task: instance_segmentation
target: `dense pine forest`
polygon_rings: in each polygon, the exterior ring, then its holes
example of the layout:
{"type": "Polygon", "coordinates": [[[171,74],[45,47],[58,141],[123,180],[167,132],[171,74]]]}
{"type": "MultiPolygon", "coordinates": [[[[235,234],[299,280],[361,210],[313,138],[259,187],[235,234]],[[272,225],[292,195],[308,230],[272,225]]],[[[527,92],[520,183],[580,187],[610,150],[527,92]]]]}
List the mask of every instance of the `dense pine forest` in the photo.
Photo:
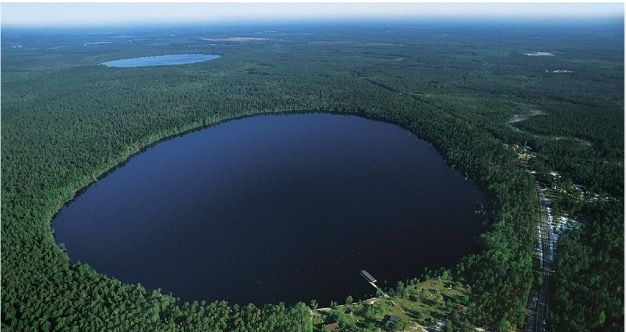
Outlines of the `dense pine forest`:
{"type": "Polygon", "coordinates": [[[559,172],[563,183],[583,185],[588,193],[582,200],[565,193],[558,202],[560,209],[577,219],[579,225],[562,235],[558,248],[550,325],[556,330],[623,330],[623,147],[624,96],[623,22],[528,23],[372,23],[353,24],[151,27],[136,28],[26,29],[2,28],[2,328],[8,330],[107,330],[312,331],[311,306],[303,304],[232,305],[225,302],[182,302],[171,295],[120,282],[70,258],[55,242],[51,220],[60,207],[100,176],[144,148],[167,137],[233,118],[262,113],[308,111],[354,114],[398,124],[434,144],[451,165],[463,170],[480,184],[488,198],[488,231],[480,237],[481,251],[450,268],[469,292],[467,318],[476,326],[505,331],[523,327],[530,290],[536,280],[533,251],[538,216],[536,182],[552,184],[551,172],[559,172]],[[107,68],[99,63],[124,58],[175,53],[220,54],[220,59],[189,65],[133,68],[107,68]],[[522,161],[513,146],[526,146],[534,153],[530,161],[522,161]],[[547,51],[554,56],[527,56],[526,52],[547,51]],[[235,35],[257,39],[228,40],[235,35]]]}

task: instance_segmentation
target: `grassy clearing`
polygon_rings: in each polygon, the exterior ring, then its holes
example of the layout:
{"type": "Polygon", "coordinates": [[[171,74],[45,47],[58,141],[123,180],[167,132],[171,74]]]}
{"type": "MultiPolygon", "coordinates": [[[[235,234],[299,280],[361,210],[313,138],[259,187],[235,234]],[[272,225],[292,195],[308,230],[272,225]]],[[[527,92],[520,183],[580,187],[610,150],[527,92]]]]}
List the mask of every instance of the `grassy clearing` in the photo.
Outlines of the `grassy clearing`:
{"type": "Polygon", "coordinates": [[[343,305],[337,305],[333,307],[317,309],[313,317],[313,323],[316,331],[327,331],[325,324],[337,322],[340,331],[425,331],[424,327],[433,327],[438,326],[445,330],[469,329],[474,328],[466,322],[464,318],[470,296],[468,290],[460,283],[444,272],[441,276],[421,281],[413,279],[405,283],[398,283],[396,289],[390,290],[388,297],[380,296],[356,303],[347,302],[343,305]],[[388,316],[395,316],[399,319],[395,325],[388,324],[388,316]]]}

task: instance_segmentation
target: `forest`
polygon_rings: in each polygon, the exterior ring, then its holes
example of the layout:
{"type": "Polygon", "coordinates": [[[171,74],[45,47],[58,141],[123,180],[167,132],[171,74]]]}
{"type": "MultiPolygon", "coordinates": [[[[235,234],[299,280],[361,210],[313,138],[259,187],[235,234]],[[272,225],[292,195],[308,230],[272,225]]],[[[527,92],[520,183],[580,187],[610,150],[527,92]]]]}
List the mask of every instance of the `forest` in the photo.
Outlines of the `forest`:
{"type": "Polygon", "coordinates": [[[614,331],[623,330],[623,107],[623,22],[585,22],[582,29],[544,23],[503,23],[477,24],[376,22],[371,24],[268,25],[66,29],[2,29],[2,158],[2,329],[10,330],[119,330],[294,331],[312,331],[312,309],[303,303],[234,305],[223,302],[183,302],[170,295],[135,284],[125,284],[95,271],[89,265],[73,261],[55,241],[50,221],[61,206],[104,173],[159,140],[228,119],[262,113],[319,111],[351,114],[396,123],[434,144],[452,166],[462,169],[481,185],[488,199],[488,231],[478,239],[482,249],[450,269],[469,294],[467,318],[473,324],[491,330],[508,331],[523,327],[529,292],[535,281],[533,249],[537,219],[535,180],[546,181],[554,170],[600,197],[592,202],[562,203],[582,224],[564,235],[558,247],[551,323],[555,330],[614,331]],[[106,68],[100,62],[124,58],[173,53],[204,53],[221,55],[218,60],[181,66],[129,68],[106,68]],[[536,153],[528,170],[511,147],[526,145],[536,153]],[[202,41],[241,35],[266,38],[246,41],[202,41]],[[555,57],[529,57],[524,52],[549,50],[555,57]],[[551,72],[565,68],[572,73],[551,72]],[[89,44],[105,40],[112,43],[89,44]]]}

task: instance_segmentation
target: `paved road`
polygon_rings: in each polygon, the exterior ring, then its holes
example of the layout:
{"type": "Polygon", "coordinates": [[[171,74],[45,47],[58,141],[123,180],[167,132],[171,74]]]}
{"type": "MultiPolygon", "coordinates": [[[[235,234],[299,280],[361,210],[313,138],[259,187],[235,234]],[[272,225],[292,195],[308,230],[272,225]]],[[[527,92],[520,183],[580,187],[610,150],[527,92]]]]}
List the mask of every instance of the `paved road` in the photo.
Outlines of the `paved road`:
{"type": "Polygon", "coordinates": [[[550,204],[550,200],[546,199],[538,183],[536,186],[538,197],[539,220],[537,232],[538,232],[536,248],[538,263],[538,270],[542,277],[542,283],[540,288],[531,291],[531,298],[528,304],[528,308],[530,312],[527,318],[525,330],[529,332],[536,331],[546,331],[546,321],[549,309],[548,296],[554,258],[556,244],[552,236],[552,222],[546,207],[550,204]]]}

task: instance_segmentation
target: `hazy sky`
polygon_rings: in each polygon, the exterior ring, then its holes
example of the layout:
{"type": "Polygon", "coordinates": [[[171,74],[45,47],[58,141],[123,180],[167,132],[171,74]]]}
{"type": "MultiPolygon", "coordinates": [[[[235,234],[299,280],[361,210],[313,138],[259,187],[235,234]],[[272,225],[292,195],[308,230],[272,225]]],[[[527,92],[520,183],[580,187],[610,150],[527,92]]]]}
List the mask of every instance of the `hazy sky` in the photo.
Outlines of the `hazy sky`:
{"type": "Polygon", "coordinates": [[[568,4],[564,3],[546,4],[531,3],[525,4],[510,3],[506,4],[487,3],[477,4],[462,3],[428,4],[376,4],[372,3],[324,4],[299,3],[293,4],[276,3],[272,4],[250,3],[229,4],[173,3],[175,4],[159,3],[152,4],[146,3],[125,4],[117,3],[94,3],[90,4],[68,3],[64,4],[26,3],[1,3],[2,26],[57,26],[161,23],[203,23],[270,21],[337,20],[343,19],[386,18],[458,18],[462,17],[475,18],[564,18],[572,19],[583,18],[607,18],[624,17],[623,4],[568,4]]]}

